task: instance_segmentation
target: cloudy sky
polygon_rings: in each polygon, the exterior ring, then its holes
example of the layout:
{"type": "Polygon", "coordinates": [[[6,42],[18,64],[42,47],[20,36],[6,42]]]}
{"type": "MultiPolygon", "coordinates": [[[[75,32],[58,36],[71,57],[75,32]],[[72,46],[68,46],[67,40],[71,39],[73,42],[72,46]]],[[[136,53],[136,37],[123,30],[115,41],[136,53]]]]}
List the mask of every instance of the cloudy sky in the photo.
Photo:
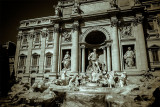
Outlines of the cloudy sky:
{"type": "Polygon", "coordinates": [[[53,5],[57,4],[57,1],[59,0],[0,0],[0,43],[6,43],[4,42],[11,41],[16,42],[17,30],[19,26],[19,22],[22,20],[30,19],[34,18],[50,16],[54,15],[54,12],[53,5]]]}

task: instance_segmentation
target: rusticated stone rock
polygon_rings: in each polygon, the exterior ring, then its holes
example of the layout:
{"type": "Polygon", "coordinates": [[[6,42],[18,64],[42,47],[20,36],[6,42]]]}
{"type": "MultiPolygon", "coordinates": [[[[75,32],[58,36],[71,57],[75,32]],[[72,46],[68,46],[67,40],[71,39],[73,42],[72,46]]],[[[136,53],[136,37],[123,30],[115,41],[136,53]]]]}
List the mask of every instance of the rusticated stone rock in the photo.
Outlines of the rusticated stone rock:
{"type": "Polygon", "coordinates": [[[90,93],[80,92],[69,92],[66,94],[66,98],[65,101],[62,105],[62,107],[85,107],[83,106],[88,107],[105,107],[105,103],[104,98],[105,100],[105,94],[90,93]]]}

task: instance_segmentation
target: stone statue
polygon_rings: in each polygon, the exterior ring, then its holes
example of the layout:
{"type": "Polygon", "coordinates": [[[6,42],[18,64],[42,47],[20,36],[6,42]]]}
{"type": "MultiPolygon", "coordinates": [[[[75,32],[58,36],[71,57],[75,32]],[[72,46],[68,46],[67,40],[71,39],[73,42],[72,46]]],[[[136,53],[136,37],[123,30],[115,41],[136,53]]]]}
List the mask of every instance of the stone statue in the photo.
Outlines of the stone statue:
{"type": "Polygon", "coordinates": [[[119,87],[125,87],[123,86],[128,85],[126,84],[127,78],[126,72],[123,72],[121,75],[119,82],[119,87]]]}
{"type": "Polygon", "coordinates": [[[78,78],[79,78],[77,74],[75,74],[70,80],[68,85],[69,89],[69,90],[78,91],[77,85],[78,86],[79,85],[78,78]]]}
{"type": "Polygon", "coordinates": [[[71,56],[69,55],[69,51],[67,51],[64,57],[62,62],[64,66],[64,69],[70,69],[71,65],[71,56]]]}
{"type": "Polygon", "coordinates": [[[134,63],[135,55],[134,51],[131,50],[131,47],[128,47],[128,51],[124,54],[125,64],[126,69],[127,68],[134,67],[135,63],[135,61],[134,63]]]}
{"type": "Polygon", "coordinates": [[[91,66],[92,71],[96,71],[100,72],[101,71],[99,65],[98,58],[98,54],[96,53],[96,49],[93,49],[93,52],[89,54],[88,58],[90,65],[88,66],[91,66]]]}
{"type": "Polygon", "coordinates": [[[79,7],[79,3],[77,2],[76,1],[72,9],[72,14],[79,14],[80,12],[79,7]]]}
{"type": "Polygon", "coordinates": [[[56,16],[60,16],[60,7],[57,6],[55,9],[55,14],[56,16]]]}
{"type": "Polygon", "coordinates": [[[115,88],[115,84],[116,84],[114,79],[115,77],[115,72],[114,71],[110,71],[112,72],[108,73],[108,84],[111,89],[113,85],[115,88]]]}

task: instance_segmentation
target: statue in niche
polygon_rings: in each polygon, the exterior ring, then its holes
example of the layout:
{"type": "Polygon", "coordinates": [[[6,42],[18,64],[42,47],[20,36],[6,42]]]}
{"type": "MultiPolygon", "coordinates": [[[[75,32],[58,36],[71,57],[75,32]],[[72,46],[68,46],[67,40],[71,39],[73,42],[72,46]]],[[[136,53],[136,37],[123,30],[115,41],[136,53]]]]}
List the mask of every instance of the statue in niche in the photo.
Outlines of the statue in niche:
{"type": "Polygon", "coordinates": [[[71,67],[71,56],[69,55],[69,51],[67,51],[64,57],[62,62],[64,66],[64,69],[68,69],[68,71],[71,67]]]}
{"type": "Polygon", "coordinates": [[[134,37],[133,36],[131,30],[131,26],[126,26],[120,29],[121,33],[121,37],[124,38],[134,37]]]}
{"type": "Polygon", "coordinates": [[[96,49],[93,49],[93,52],[89,54],[88,58],[89,62],[89,66],[91,67],[92,71],[96,71],[100,72],[101,71],[99,65],[98,58],[98,54],[96,53],[96,49]]]}
{"type": "Polygon", "coordinates": [[[130,68],[134,67],[135,63],[134,61],[135,57],[135,54],[133,50],[131,50],[131,47],[128,47],[128,49],[126,53],[124,54],[125,64],[125,68],[130,68]]]}

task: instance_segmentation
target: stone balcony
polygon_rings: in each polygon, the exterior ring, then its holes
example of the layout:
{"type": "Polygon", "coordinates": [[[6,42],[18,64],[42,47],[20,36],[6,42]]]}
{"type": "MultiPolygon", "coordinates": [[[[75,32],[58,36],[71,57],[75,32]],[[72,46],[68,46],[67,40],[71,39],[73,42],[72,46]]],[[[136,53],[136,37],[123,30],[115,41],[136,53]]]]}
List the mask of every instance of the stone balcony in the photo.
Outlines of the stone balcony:
{"type": "Polygon", "coordinates": [[[46,73],[50,73],[52,70],[51,66],[45,66],[44,70],[45,68],[44,72],[46,73]]]}
{"type": "Polygon", "coordinates": [[[18,75],[20,73],[25,73],[26,66],[18,66],[17,71],[18,75]]]}
{"type": "Polygon", "coordinates": [[[30,66],[30,71],[31,75],[33,73],[38,73],[39,69],[39,66],[30,66]]]}

